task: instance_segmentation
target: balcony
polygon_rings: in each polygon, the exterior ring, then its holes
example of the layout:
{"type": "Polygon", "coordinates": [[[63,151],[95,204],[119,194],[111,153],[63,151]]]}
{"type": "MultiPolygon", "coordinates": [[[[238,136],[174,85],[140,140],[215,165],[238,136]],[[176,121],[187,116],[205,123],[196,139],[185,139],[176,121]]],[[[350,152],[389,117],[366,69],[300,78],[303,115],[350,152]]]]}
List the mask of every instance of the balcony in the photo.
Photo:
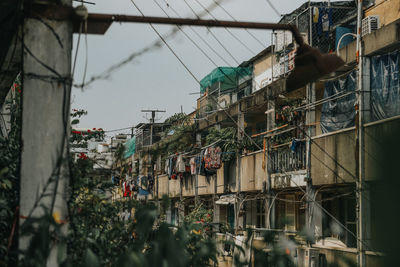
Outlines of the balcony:
{"type": "Polygon", "coordinates": [[[296,171],[302,170],[306,169],[306,143],[303,141],[298,141],[296,148],[292,150],[290,146],[292,143],[288,143],[276,146],[271,149],[269,153],[270,155],[269,159],[270,159],[271,174],[296,171]]]}

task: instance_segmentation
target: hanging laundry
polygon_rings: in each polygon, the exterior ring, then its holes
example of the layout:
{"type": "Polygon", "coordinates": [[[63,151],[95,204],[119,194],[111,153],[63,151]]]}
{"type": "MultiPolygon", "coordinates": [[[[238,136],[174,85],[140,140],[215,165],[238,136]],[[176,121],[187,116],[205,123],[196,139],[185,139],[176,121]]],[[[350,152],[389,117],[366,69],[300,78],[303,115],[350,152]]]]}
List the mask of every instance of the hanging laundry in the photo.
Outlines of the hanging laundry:
{"type": "Polygon", "coordinates": [[[193,176],[194,175],[196,174],[196,158],[194,157],[193,156],[190,160],[190,172],[193,176]]]}
{"type": "Polygon", "coordinates": [[[205,158],[205,168],[208,170],[212,170],[219,169],[221,166],[221,148],[219,147],[213,148],[215,147],[211,147],[206,150],[204,158],[205,158]]]}
{"type": "Polygon", "coordinates": [[[318,23],[319,19],[319,11],[318,7],[313,7],[313,21],[314,23],[318,23]]]}
{"type": "Polygon", "coordinates": [[[165,164],[165,166],[164,170],[167,175],[169,172],[169,159],[166,159],[165,164]]]}
{"type": "Polygon", "coordinates": [[[124,193],[124,197],[129,197],[130,195],[130,184],[129,186],[128,182],[125,181],[123,184],[124,193]]]}
{"type": "Polygon", "coordinates": [[[169,158],[168,163],[168,171],[167,173],[170,180],[173,172],[173,158],[169,158]]]}
{"type": "Polygon", "coordinates": [[[330,8],[319,8],[319,16],[317,24],[317,31],[318,35],[320,35],[325,34],[328,38],[329,33],[332,23],[332,9],[330,8]]]}
{"type": "Polygon", "coordinates": [[[181,155],[180,154],[177,158],[176,164],[176,168],[178,173],[184,173],[185,171],[185,163],[183,159],[183,156],[181,155]]]}

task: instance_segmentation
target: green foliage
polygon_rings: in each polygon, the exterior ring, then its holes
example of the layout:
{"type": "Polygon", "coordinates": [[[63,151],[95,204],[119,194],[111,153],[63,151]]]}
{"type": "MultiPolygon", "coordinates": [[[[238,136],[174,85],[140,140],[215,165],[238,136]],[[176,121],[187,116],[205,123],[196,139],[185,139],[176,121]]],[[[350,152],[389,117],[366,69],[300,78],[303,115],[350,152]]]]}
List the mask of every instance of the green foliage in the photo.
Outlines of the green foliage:
{"type": "MultiPolygon", "coordinates": [[[[20,155],[21,145],[20,147],[21,121],[21,98],[20,81],[18,77],[14,85],[14,92],[13,97],[5,102],[5,105],[8,106],[8,110],[11,115],[11,121],[10,119],[11,128],[7,136],[4,137],[0,136],[0,265],[5,265],[8,261],[12,266],[16,261],[16,255],[8,252],[8,243],[11,236],[14,219],[19,200],[19,177],[20,155]]],[[[15,248],[17,238],[14,234],[10,249],[15,248]]]]}
{"type": "MultiPolygon", "coordinates": [[[[214,128],[210,128],[206,136],[206,145],[209,145],[219,141],[218,144],[221,148],[224,153],[221,157],[222,161],[229,161],[235,158],[236,153],[240,152],[244,149],[248,150],[253,151],[257,150],[258,148],[252,141],[245,137],[241,140],[237,140],[237,129],[233,127],[227,127],[220,130],[214,128]]],[[[255,139],[256,143],[262,148],[262,141],[255,139]]]]}
{"type": "Polygon", "coordinates": [[[183,124],[181,123],[187,122],[188,118],[186,114],[184,113],[175,113],[175,114],[167,118],[164,122],[164,123],[174,125],[179,124],[183,124]]]}
{"type": "Polygon", "coordinates": [[[204,203],[199,202],[189,214],[185,216],[185,221],[193,223],[200,223],[198,222],[204,223],[208,223],[212,221],[213,215],[213,210],[211,209],[206,209],[203,204],[204,203]]]}
{"type": "MultiPolygon", "coordinates": [[[[169,200],[164,198],[161,210],[154,203],[142,204],[135,201],[111,202],[109,198],[109,193],[112,188],[111,184],[102,180],[94,181],[91,176],[91,160],[78,159],[72,166],[74,181],[71,192],[71,201],[69,205],[69,225],[67,233],[62,224],[56,222],[48,211],[44,209],[44,215],[37,219],[30,219],[24,224],[23,231],[32,238],[29,247],[22,254],[21,266],[44,266],[52,247],[56,244],[58,254],[57,258],[60,266],[178,266],[211,266],[216,260],[216,246],[214,241],[206,236],[197,234],[200,225],[189,221],[184,222],[182,226],[175,228],[159,219],[169,205],[169,200]],[[134,209],[134,216],[127,221],[120,220],[120,212],[134,209]]],[[[206,215],[202,210],[200,214],[206,215]]]]}

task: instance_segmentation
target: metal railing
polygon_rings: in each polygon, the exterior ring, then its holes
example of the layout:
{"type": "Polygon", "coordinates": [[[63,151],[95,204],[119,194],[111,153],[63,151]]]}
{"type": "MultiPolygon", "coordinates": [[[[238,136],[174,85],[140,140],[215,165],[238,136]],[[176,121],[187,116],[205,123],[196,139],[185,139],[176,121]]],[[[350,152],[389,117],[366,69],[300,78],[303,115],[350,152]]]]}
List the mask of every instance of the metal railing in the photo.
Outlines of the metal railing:
{"type": "Polygon", "coordinates": [[[276,148],[272,148],[269,153],[271,162],[271,173],[278,173],[292,171],[302,170],[306,169],[306,143],[303,141],[298,141],[297,144],[296,149],[292,150],[289,144],[284,145],[276,148]]]}

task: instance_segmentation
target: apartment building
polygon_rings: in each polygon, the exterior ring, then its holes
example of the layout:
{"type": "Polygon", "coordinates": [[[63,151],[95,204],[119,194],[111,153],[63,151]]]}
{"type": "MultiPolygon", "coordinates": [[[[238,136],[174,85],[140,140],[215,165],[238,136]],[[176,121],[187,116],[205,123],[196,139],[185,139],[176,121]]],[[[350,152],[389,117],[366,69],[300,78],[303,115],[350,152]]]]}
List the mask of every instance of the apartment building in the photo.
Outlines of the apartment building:
{"type": "MultiPolygon", "coordinates": [[[[244,229],[253,228],[256,236],[265,231],[278,231],[295,236],[305,229],[310,230],[315,238],[314,242],[299,247],[296,255],[299,266],[324,266],[343,256],[355,261],[360,254],[368,267],[380,265],[379,247],[374,241],[378,233],[374,223],[376,219],[375,193],[370,189],[379,184],[380,176],[376,171],[378,162],[375,156],[379,148],[379,139],[400,124],[399,63],[400,40],[399,36],[400,0],[378,0],[365,2],[362,11],[362,24],[361,55],[357,51],[357,7],[355,1],[319,2],[307,2],[289,14],[282,17],[280,23],[295,24],[306,42],[324,53],[336,53],[347,63],[335,72],[309,84],[288,89],[286,82],[288,76],[295,67],[296,46],[290,32],[276,31],[271,34],[272,45],[237,67],[218,67],[201,81],[201,95],[197,102],[197,110],[188,116],[187,124],[191,127],[186,139],[174,140],[187,144],[182,150],[163,155],[139,154],[148,159],[155,183],[150,199],[156,200],[167,194],[173,200],[167,218],[172,223],[176,223],[199,202],[212,209],[216,229],[229,229],[233,235],[244,235],[244,229]],[[170,168],[176,161],[185,161],[187,166],[174,177],[170,168]],[[201,170],[202,160],[211,154],[219,156],[217,160],[211,157],[206,173],[201,170]],[[229,140],[221,138],[210,141],[210,133],[221,132],[225,129],[229,140]]],[[[170,136],[160,134],[160,139],[152,144],[153,150],[159,149],[170,136]]]]}

